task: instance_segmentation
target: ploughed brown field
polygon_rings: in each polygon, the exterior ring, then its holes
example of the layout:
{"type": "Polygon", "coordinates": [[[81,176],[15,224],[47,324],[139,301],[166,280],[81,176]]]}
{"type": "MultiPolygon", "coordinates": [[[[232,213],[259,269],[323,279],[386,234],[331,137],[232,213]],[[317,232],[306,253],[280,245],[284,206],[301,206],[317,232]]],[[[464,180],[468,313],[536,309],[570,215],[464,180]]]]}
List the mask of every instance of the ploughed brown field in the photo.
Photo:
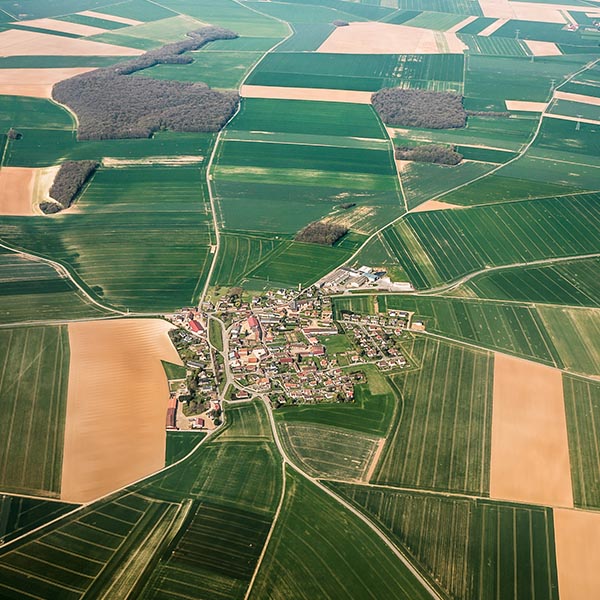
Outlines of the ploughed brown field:
{"type": "Polygon", "coordinates": [[[496,352],[494,363],[494,384],[491,453],[490,498],[519,501],[558,507],[573,507],[573,500],[561,371],[556,369],[496,352]]]}
{"type": "Polygon", "coordinates": [[[73,323],[69,324],[70,366],[61,490],[61,499],[74,502],[89,502],[164,467],[166,442],[165,423],[169,390],[161,359],[181,365],[178,354],[172,345],[167,333],[172,326],[159,319],[120,319],[73,323]]]}

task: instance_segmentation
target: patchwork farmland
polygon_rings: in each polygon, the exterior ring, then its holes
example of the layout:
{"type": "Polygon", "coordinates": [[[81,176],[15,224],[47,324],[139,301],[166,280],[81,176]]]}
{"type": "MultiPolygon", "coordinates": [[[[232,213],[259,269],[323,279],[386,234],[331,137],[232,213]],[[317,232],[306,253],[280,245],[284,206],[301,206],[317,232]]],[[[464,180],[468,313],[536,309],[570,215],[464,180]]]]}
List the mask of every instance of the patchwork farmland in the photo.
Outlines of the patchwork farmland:
{"type": "Polygon", "coordinates": [[[600,200],[600,7],[586,0],[546,3],[533,0],[160,0],[0,0],[0,598],[302,599],[575,600],[600,596],[600,458],[597,441],[600,404],[599,212],[600,200]],[[82,181],[64,179],[68,161],[91,161],[98,166],[82,181]],[[85,140],[87,117],[124,125],[85,140]],[[73,76],[74,98],[57,103],[53,88],[73,76]],[[110,80],[121,84],[113,109],[106,104],[103,85],[110,80]],[[52,215],[45,210],[67,194],[68,207],[52,215]],[[213,118],[225,97],[230,110],[217,125],[213,118]],[[187,93],[215,101],[186,105],[187,93]],[[98,86],[81,105],[90,81],[98,86]],[[378,102],[398,96],[400,105],[378,102]]]}

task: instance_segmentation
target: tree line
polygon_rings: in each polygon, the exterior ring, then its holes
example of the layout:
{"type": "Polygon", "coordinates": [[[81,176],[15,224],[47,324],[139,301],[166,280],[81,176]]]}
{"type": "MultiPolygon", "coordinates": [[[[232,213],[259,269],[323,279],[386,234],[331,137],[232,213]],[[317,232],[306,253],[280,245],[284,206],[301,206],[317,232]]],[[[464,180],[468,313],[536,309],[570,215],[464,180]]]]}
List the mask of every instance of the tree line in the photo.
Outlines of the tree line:
{"type": "Polygon", "coordinates": [[[134,59],[79,75],[56,84],[51,94],[55,100],[66,105],[76,113],[79,119],[78,140],[94,140],[124,138],[147,138],[157,131],[167,129],[180,132],[212,132],[220,130],[236,111],[240,96],[235,92],[220,92],[212,90],[206,84],[153,79],[141,76],[132,77],[131,74],[161,63],[174,62],[192,62],[190,57],[180,56],[184,52],[198,48],[210,41],[236,38],[236,34],[228,30],[214,27],[207,27],[188,34],[189,39],[159,48],[134,59]]]}
{"type": "Polygon", "coordinates": [[[438,144],[424,144],[416,146],[400,146],[396,147],[396,158],[402,160],[440,164],[449,165],[457,165],[462,161],[463,157],[460,153],[456,152],[455,146],[450,146],[438,144]]]}
{"type": "Polygon", "coordinates": [[[386,125],[394,126],[418,127],[435,129],[460,128],[466,125],[467,114],[462,104],[463,98],[460,94],[416,89],[384,88],[372,95],[372,104],[382,120],[386,125]]]}
{"type": "Polygon", "coordinates": [[[98,162],[90,160],[83,161],[66,161],[61,166],[50,189],[49,194],[56,202],[46,201],[40,203],[40,209],[46,214],[53,214],[70,207],[79,192],[99,166],[98,162]]]}
{"type": "Polygon", "coordinates": [[[348,228],[336,223],[324,221],[316,221],[309,224],[297,233],[294,239],[298,241],[332,246],[336,242],[348,232],[348,228]]]}

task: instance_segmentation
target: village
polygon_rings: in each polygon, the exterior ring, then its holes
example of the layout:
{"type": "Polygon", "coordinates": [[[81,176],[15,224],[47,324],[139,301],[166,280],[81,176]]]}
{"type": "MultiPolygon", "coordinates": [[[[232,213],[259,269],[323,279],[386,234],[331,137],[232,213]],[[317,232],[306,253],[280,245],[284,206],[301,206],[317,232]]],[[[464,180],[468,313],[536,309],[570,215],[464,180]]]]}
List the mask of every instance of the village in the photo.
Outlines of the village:
{"type": "MultiPolygon", "coordinates": [[[[258,295],[247,295],[239,287],[199,308],[183,308],[166,317],[177,327],[171,331],[171,338],[185,365],[185,377],[170,380],[171,392],[167,416],[167,429],[213,429],[221,424],[222,401],[244,401],[256,395],[268,395],[273,408],[303,404],[354,402],[355,386],[368,382],[362,365],[374,365],[384,372],[404,369],[410,366],[399,342],[406,330],[421,331],[426,327],[409,312],[392,310],[382,314],[362,315],[344,311],[337,315],[333,314],[329,282],[321,282],[311,288],[301,291],[282,289],[258,295]]],[[[373,280],[375,271],[366,267],[347,275],[373,280]]]]}

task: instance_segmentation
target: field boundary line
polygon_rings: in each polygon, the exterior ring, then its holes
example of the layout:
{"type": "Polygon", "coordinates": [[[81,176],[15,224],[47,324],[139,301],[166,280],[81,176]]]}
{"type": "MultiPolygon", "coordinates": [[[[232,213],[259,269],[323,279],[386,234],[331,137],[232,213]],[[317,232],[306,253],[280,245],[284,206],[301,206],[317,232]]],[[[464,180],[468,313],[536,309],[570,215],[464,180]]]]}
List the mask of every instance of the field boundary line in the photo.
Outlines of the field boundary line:
{"type": "Polygon", "coordinates": [[[375,533],[380,539],[392,552],[431,596],[437,600],[443,600],[442,596],[436,590],[395,544],[391,541],[380,527],[370,520],[366,515],[328,488],[317,479],[310,476],[289,459],[281,442],[268,398],[263,395],[262,398],[268,414],[272,432],[275,443],[283,459],[284,466],[287,464],[295,471],[340,504],[348,511],[357,517],[375,533]]]}

